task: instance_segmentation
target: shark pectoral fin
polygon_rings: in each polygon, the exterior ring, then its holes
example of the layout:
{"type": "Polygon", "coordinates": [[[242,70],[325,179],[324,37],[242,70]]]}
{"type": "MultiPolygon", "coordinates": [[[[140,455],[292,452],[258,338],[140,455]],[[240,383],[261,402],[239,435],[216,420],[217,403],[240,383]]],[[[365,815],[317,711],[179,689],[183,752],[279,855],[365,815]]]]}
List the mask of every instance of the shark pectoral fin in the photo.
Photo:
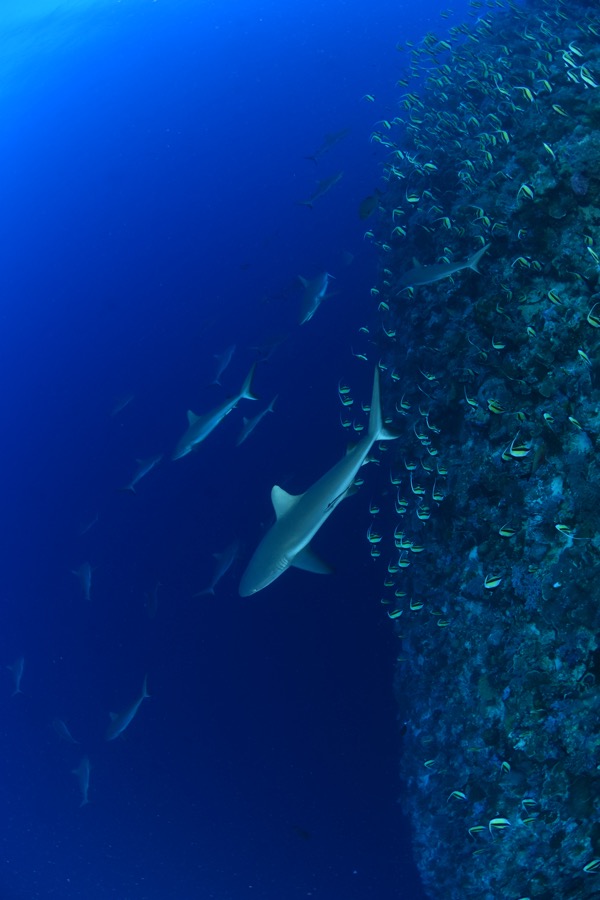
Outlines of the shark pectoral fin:
{"type": "Polygon", "coordinates": [[[306,288],[308,285],[308,280],[302,276],[300,275],[297,276],[302,285],[306,288]]]}
{"type": "Polygon", "coordinates": [[[333,570],[329,565],[319,558],[309,545],[308,545],[296,555],[291,563],[291,565],[300,569],[317,574],[332,574],[333,570]]]}
{"type": "Polygon", "coordinates": [[[421,268],[421,265],[419,261],[414,257],[413,258],[413,266],[415,269],[420,268],[421,268]]]}
{"type": "Polygon", "coordinates": [[[379,433],[378,438],[379,441],[395,440],[400,437],[400,433],[396,433],[387,428],[383,427],[379,433]]]}
{"type": "Polygon", "coordinates": [[[478,264],[482,257],[487,251],[491,245],[491,243],[487,243],[484,247],[472,255],[468,261],[468,267],[479,274],[478,264]]]}
{"type": "Polygon", "coordinates": [[[283,489],[277,485],[272,487],[271,496],[272,503],[277,519],[294,507],[302,495],[292,495],[288,493],[283,489]]]}
{"type": "Polygon", "coordinates": [[[187,413],[188,424],[191,426],[195,424],[201,417],[197,415],[190,410],[188,410],[187,413]]]}

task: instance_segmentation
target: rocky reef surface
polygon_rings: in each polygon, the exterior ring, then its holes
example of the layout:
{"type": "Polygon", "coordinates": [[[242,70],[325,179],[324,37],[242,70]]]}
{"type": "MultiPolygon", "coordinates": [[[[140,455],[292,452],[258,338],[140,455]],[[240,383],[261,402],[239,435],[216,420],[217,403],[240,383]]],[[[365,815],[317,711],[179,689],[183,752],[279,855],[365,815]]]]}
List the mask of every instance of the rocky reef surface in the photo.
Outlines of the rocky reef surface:
{"type": "Polygon", "coordinates": [[[402,436],[387,448],[391,485],[370,538],[383,575],[382,602],[398,634],[397,693],[403,730],[402,803],[413,824],[415,856],[430,897],[461,900],[600,897],[600,462],[600,12],[595,5],[562,0],[532,0],[524,4],[476,4],[470,25],[452,25],[443,38],[429,33],[419,45],[400,47],[405,70],[399,80],[397,116],[378,121],[371,139],[383,146],[385,183],[376,220],[366,235],[379,247],[380,272],[372,291],[381,327],[378,339],[388,424],[402,436]]]}

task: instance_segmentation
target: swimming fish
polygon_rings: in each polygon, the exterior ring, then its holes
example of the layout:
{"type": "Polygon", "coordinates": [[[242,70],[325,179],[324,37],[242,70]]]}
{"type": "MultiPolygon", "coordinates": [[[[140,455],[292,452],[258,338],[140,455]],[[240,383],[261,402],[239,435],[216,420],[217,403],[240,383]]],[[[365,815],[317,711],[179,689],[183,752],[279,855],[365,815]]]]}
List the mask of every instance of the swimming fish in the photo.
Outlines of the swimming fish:
{"type": "Polygon", "coordinates": [[[236,345],[234,344],[226,349],[222,354],[214,354],[218,361],[217,370],[211,384],[221,385],[221,377],[230,363],[236,349],[236,345]]]}
{"type": "Polygon", "coordinates": [[[90,602],[91,598],[92,574],[92,568],[89,562],[85,561],[77,570],[72,570],[72,574],[76,576],[79,580],[81,585],[84,597],[87,602],[90,602]]]}
{"type": "Polygon", "coordinates": [[[316,200],[323,196],[325,194],[336,184],[340,181],[343,176],[343,170],[326,179],[318,180],[316,188],[312,195],[306,200],[297,201],[299,205],[303,205],[312,208],[316,200]]]}
{"type": "Polygon", "coordinates": [[[163,454],[159,454],[146,459],[138,459],[136,460],[138,467],[135,472],[129,483],[120,489],[122,491],[136,493],[135,486],[159,464],[163,457],[163,454]]]}
{"type": "Polygon", "coordinates": [[[188,428],[178,443],[172,457],[173,461],[179,459],[188,454],[209,436],[212,432],[236,406],[241,399],[247,399],[254,400],[258,399],[252,392],[252,380],[256,366],[256,362],[252,367],[238,394],[226,400],[210,412],[202,415],[197,415],[190,410],[188,412],[188,428]]]}
{"type": "Polygon", "coordinates": [[[94,527],[97,523],[99,519],[99,513],[97,512],[94,517],[81,526],[79,533],[80,535],[84,535],[94,527]]]}
{"type": "Polygon", "coordinates": [[[269,361],[274,353],[280,345],[286,341],[289,335],[287,334],[277,334],[264,341],[261,345],[250,348],[257,354],[258,362],[262,362],[265,363],[269,361]]]}
{"type": "Polygon", "coordinates": [[[147,691],[147,676],[145,676],[140,697],[124,710],[120,713],[110,713],[111,721],[104,736],[107,741],[112,740],[122,734],[131,723],[138,711],[144,699],[151,697],[147,691]]]}
{"type": "Polygon", "coordinates": [[[255,429],[263,418],[270,412],[274,411],[273,407],[279,395],[276,395],[271,401],[269,405],[254,417],[250,419],[243,417],[243,425],[235,445],[239,446],[246,440],[255,429]]]}
{"type": "Polygon", "coordinates": [[[11,665],[7,665],[7,669],[13,674],[14,688],[12,696],[16,696],[18,694],[23,693],[21,689],[21,685],[24,669],[25,659],[21,656],[11,665]]]}
{"type": "Polygon", "coordinates": [[[53,729],[60,739],[69,743],[78,744],[79,742],[73,738],[68,727],[62,719],[54,718],[52,724],[53,729]]]}
{"type": "Polygon", "coordinates": [[[119,398],[115,403],[110,413],[111,417],[115,417],[127,407],[135,398],[134,393],[130,393],[119,398]]]}
{"type": "Polygon", "coordinates": [[[402,275],[398,283],[398,291],[409,286],[416,287],[437,282],[467,268],[479,273],[477,266],[482,257],[492,244],[488,243],[465,261],[453,263],[443,263],[426,266],[422,266],[413,258],[414,268],[402,275]]]}
{"type": "Polygon", "coordinates": [[[193,595],[197,597],[207,594],[215,595],[215,590],[217,585],[229,570],[233,564],[239,553],[240,543],[236,538],[222,553],[214,553],[213,556],[217,561],[212,579],[208,587],[193,595]]]}
{"type": "Polygon", "coordinates": [[[350,128],[346,128],[335,132],[326,134],[320,146],[311,156],[304,157],[317,163],[319,159],[347,136],[350,132],[350,128]]]}
{"type": "Polygon", "coordinates": [[[301,276],[298,276],[304,288],[301,307],[300,324],[305,324],[312,318],[325,297],[331,276],[326,271],[311,279],[307,279],[301,276]]]}
{"type": "Polygon", "coordinates": [[[276,485],[272,488],[271,497],[277,519],[256,549],[243,575],[239,588],[240,595],[244,597],[258,592],[273,582],[291,565],[316,573],[325,574],[331,571],[314,553],[310,545],[311,540],[339,503],[348,495],[357,474],[375,442],[396,438],[384,426],[380,407],[379,368],[375,370],[368,432],[349,452],[302,495],[292,496],[276,485]]]}
{"type": "Polygon", "coordinates": [[[81,760],[78,768],[72,770],[72,772],[77,778],[82,797],[80,807],[82,807],[89,803],[89,790],[91,766],[88,756],[84,756],[81,760]]]}

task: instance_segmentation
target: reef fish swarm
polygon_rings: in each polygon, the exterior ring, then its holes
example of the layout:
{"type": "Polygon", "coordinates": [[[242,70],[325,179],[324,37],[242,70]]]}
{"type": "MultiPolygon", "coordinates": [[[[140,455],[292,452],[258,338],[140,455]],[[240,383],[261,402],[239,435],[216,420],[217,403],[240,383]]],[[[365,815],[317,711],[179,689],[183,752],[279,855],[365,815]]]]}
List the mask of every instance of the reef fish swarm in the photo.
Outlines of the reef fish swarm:
{"type": "Polygon", "coordinates": [[[373,555],[385,569],[381,601],[399,637],[397,689],[403,728],[403,805],[413,824],[415,856],[429,894],[447,900],[514,898],[582,898],[600,895],[600,651],[597,640],[600,621],[600,469],[597,450],[600,427],[600,15],[595,5],[559,0],[474,4],[474,24],[451,27],[446,37],[428,34],[420,44],[400,48],[408,56],[396,118],[380,120],[372,137],[386,152],[378,218],[366,235],[379,247],[380,275],[371,292],[380,314],[380,346],[389,425],[402,435],[389,450],[391,490],[368,533],[373,555]],[[473,272],[466,266],[487,245],[473,272]]]}

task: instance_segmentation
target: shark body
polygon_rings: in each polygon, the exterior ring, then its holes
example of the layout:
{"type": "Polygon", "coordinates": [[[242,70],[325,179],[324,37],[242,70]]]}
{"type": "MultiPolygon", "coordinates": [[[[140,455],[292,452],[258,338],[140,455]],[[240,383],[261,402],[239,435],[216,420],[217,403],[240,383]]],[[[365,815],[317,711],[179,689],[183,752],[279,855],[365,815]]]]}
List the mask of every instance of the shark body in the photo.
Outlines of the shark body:
{"type": "Polygon", "coordinates": [[[78,745],[79,741],[75,740],[64,720],[55,717],[52,722],[52,726],[58,737],[66,742],[78,745]]]}
{"type": "Polygon", "coordinates": [[[78,768],[72,770],[72,774],[76,776],[81,793],[81,798],[80,807],[83,807],[89,803],[89,791],[91,767],[89,758],[85,755],[81,760],[78,768]]]}
{"type": "Polygon", "coordinates": [[[221,354],[215,354],[215,358],[218,360],[217,370],[211,384],[221,385],[221,377],[231,361],[236,349],[236,344],[230,346],[221,354]]]}
{"type": "Polygon", "coordinates": [[[306,200],[297,201],[299,205],[303,205],[312,208],[317,199],[318,199],[328,192],[334,185],[340,181],[343,176],[343,172],[341,171],[328,178],[317,181],[317,185],[312,195],[306,200]]]}
{"type": "Polygon", "coordinates": [[[322,143],[316,151],[311,155],[305,158],[311,160],[316,164],[320,158],[341,141],[350,133],[350,129],[348,127],[336,132],[326,134],[322,143]]]}
{"type": "Polygon", "coordinates": [[[92,575],[93,571],[90,563],[86,561],[76,570],[72,570],[72,574],[78,578],[80,582],[84,597],[87,603],[91,601],[92,575]]]}
{"type": "Polygon", "coordinates": [[[311,279],[307,279],[301,276],[298,276],[304,288],[301,307],[300,324],[304,324],[311,320],[321,303],[325,298],[331,276],[328,272],[324,272],[311,279]]]}
{"type": "Polygon", "coordinates": [[[256,364],[254,364],[251,369],[238,394],[229,398],[209,413],[198,415],[189,410],[187,414],[188,418],[188,428],[178,443],[171,459],[176,460],[188,455],[194,448],[208,437],[212,432],[237,405],[241,399],[257,400],[252,391],[252,380],[256,364]]]}
{"type": "Polygon", "coordinates": [[[11,665],[7,665],[7,669],[12,673],[14,684],[14,689],[12,695],[13,697],[23,693],[21,689],[21,683],[24,671],[25,659],[21,656],[11,665]]]}
{"type": "Polygon", "coordinates": [[[239,447],[252,433],[266,415],[274,411],[274,405],[279,395],[276,395],[267,407],[251,419],[244,417],[243,421],[243,425],[236,443],[239,447]]]}
{"type": "Polygon", "coordinates": [[[421,266],[416,259],[412,259],[415,266],[401,277],[398,284],[398,291],[410,286],[416,287],[437,282],[468,268],[479,273],[477,266],[482,257],[490,247],[489,243],[467,259],[461,262],[436,264],[428,266],[421,266]]]}
{"type": "Polygon", "coordinates": [[[239,589],[240,596],[249,596],[265,588],[282,574],[288,567],[293,566],[317,573],[326,574],[331,570],[312,552],[310,541],[337,506],[347,495],[374,442],[396,438],[384,428],[380,405],[379,372],[376,368],[374,381],[368,432],[350,451],[303,494],[296,496],[290,495],[277,485],[272,488],[271,497],[276,515],[276,521],[256,549],[243,575],[239,589]]]}
{"type": "Polygon", "coordinates": [[[208,587],[194,594],[195,598],[203,595],[210,594],[214,596],[216,587],[229,570],[235,561],[239,553],[240,543],[236,538],[224,551],[212,554],[217,561],[212,579],[208,587]]]}
{"type": "Polygon", "coordinates": [[[136,493],[136,485],[160,463],[163,457],[163,454],[159,454],[146,459],[138,459],[136,460],[138,467],[130,481],[122,488],[119,490],[126,492],[136,493]]]}
{"type": "Polygon", "coordinates": [[[120,713],[111,713],[111,721],[106,731],[105,738],[107,741],[115,739],[124,732],[131,723],[138,711],[144,699],[146,699],[150,696],[147,691],[147,676],[145,676],[141,694],[132,704],[120,713]]]}

